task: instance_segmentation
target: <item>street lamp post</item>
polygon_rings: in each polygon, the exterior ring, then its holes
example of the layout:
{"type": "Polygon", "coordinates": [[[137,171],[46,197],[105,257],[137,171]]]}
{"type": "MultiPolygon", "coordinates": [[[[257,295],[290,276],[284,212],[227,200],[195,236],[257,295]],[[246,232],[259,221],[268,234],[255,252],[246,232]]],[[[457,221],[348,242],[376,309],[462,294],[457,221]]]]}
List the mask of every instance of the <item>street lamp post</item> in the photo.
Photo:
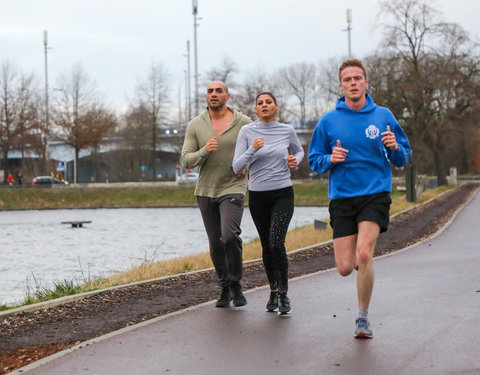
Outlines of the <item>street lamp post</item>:
{"type": "Polygon", "coordinates": [[[198,23],[197,25],[198,4],[198,0],[192,0],[193,5],[194,27],[194,74],[195,82],[194,86],[195,92],[195,114],[196,116],[199,112],[199,107],[198,86],[198,60],[197,37],[197,29],[198,23]]]}
{"type": "Polygon", "coordinates": [[[189,78],[187,70],[184,70],[185,78],[184,76],[185,82],[185,112],[184,116],[185,116],[184,121],[186,124],[189,120],[190,122],[190,110],[189,112],[190,107],[189,88],[189,78]]]}
{"type": "Polygon", "coordinates": [[[44,170],[46,174],[48,167],[47,156],[48,158],[48,146],[49,124],[49,110],[48,75],[48,33],[45,29],[43,35],[44,36],[45,66],[45,130],[44,132],[45,136],[44,143],[45,141],[44,150],[45,148],[44,155],[44,170]]]}
{"type": "Polygon", "coordinates": [[[179,101],[178,114],[179,128],[182,129],[190,121],[189,114],[189,102],[190,100],[188,92],[189,84],[188,85],[189,78],[187,70],[184,70],[184,78],[180,81],[178,89],[178,103],[179,101]],[[185,95],[185,106],[182,111],[181,98],[181,93],[182,85],[184,85],[185,95]]]}
{"type": "Polygon", "coordinates": [[[352,9],[348,8],[346,11],[346,15],[347,27],[348,28],[343,31],[347,31],[348,37],[348,58],[351,58],[351,33],[352,27],[351,29],[352,15],[352,9]]]}
{"type": "Polygon", "coordinates": [[[75,136],[74,157],[74,166],[73,164],[74,170],[74,184],[78,183],[77,182],[77,178],[78,174],[77,175],[78,167],[77,158],[78,152],[78,114],[79,100],[77,95],[75,95],[74,100],[74,112],[73,110],[74,118],[74,126],[75,136]]]}
{"type": "Polygon", "coordinates": [[[192,117],[191,114],[191,86],[190,81],[191,77],[190,64],[190,42],[191,41],[187,40],[187,78],[186,82],[187,88],[187,98],[186,102],[188,107],[188,115],[186,119],[188,121],[190,121],[192,117]]]}
{"type": "Polygon", "coordinates": [[[183,123],[183,118],[182,113],[183,113],[182,109],[181,96],[181,90],[184,83],[183,80],[181,80],[178,87],[178,121],[179,125],[183,123]]]}

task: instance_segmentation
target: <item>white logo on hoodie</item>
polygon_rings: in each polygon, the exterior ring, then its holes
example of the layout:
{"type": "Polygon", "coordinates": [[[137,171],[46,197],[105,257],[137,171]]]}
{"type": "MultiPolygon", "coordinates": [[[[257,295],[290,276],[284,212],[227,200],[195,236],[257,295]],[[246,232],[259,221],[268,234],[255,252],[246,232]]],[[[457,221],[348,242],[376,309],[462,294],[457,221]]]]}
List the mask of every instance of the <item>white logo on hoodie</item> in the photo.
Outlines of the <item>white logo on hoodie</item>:
{"type": "Polygon", "coordinates": [[[367,138],[374,139],[378,137],[380,133],[379,129],[374,125],[369,125],[367,129],[365,130],[366,136],[367,138]]]}

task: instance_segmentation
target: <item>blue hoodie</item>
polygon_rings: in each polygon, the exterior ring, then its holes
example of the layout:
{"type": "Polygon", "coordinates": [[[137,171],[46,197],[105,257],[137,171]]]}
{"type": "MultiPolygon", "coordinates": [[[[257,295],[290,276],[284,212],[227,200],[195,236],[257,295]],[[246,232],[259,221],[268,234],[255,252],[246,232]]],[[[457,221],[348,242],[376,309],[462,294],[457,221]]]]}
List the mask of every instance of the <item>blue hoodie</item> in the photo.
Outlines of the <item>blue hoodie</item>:
{"type": "Polygon", "coordinates": [[[362,109],[355,111],[347,106],[344,97],[337,100],[336,109],[323,115],[315,129],[310,144],[308,156],[309,165],[312,170],[321,174],[330,171],[329,186],[329,199],[350,198],[384,192],[391,192],[392,177],[389,162],[398,167],[402,166],[408,161],[409,143],[403,130],[389,109],[376,105],[370,95],[366,94],[366,104],[362,109]],[[338,139],[341,143],[341,147],[349,151],[344,162],[331,164],[330,159],[333,149],[337,144],[338,139]],[[395,135],[399,150],[394,151],[384,146],[381,133],[387,131],[387,124],[395,135]]]}

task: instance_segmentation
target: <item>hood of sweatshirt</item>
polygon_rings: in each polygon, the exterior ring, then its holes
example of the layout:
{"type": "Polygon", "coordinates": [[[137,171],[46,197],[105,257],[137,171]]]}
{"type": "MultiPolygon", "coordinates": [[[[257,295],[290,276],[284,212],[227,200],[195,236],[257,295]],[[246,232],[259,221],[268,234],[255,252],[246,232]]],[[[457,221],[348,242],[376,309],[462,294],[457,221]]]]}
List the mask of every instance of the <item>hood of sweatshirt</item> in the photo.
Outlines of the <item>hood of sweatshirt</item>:
{"type": "MultiPolygon", "coordinates": [[[[231,123],[227,129],[224,131],[226,131],[236,126],[238,122],[242,119],[243,114],[240,112],[230,107],[227,108],[233,113],[233,119],[231,123]]],[[[208,109],[201,113],[200,115],[203,121],[207,123],[211,124],[211,119],[209,114],[208,109]]],[[[213,126],[212,129],[213,131],[213,126]]]]}
{"type": "Polygon", "coordinates": [[[356,111],[347,106],[345,102],[345,96],[342,97],[337,100],[336,105],[336,109],[339,110],[348,112],[363,113],[368,113],[374,110],[377,106],[369,94],[366,94],[366,104],[360,110],[356,111]]]}

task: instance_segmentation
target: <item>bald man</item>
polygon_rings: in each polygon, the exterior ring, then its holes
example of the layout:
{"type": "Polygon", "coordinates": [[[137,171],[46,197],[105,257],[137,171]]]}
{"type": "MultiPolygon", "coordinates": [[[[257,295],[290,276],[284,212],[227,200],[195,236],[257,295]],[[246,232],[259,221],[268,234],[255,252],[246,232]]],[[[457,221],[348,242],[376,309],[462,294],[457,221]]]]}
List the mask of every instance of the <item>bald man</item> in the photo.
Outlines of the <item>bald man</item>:
{"type": "Polygon", "coordinates": [[[232,163],[237,137],[241,127],[251,122],[251,119],[227,105],[230,96],[227,85],[220,81],[213,81],[207,86],[206,99],[208,106],[206,110],[189,122],[181,155],[181,163],[184,168],[200,167],[199,178],[196,184],[195,193],[202,216],[208,238],[211,258],[218,276],[218,281],[222,291],[215,307],[228,307],[233,300],[233,306],[244,306],[247,302],[243,294],[240,282],[242,277],[242,241],[240,237],[241,231],[240,226],[244,208],[244,197],[247,185],[246,172],[235,174],[232,168],[232,163]]]}

